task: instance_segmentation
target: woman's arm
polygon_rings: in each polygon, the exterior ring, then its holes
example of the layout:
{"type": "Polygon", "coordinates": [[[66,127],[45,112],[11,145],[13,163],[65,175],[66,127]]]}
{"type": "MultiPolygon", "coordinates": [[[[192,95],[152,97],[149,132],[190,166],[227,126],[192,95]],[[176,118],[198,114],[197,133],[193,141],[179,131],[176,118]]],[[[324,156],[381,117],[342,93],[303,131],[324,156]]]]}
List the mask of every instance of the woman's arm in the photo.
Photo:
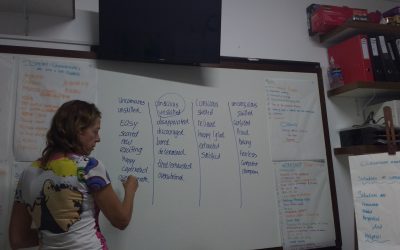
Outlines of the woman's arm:
{"type": "Polygon", "coordinates": [[[12,249],[16,249],[37,246],[39,243],[37,230],[31,228],[32,223],[32,219],[26,208],[25,204],[14,202],[12,210],[10,222],[9,227],[9,237],[10,245],[12,249]]]}
{"type": "Polygon", "coordinates": [[[135,176],[129,176],[123,184],[125,191],[125,195],[123,201],[121,202],[112,188],[111,183],[102,189],[93,193],[94,199],[97,205],[103,213],[113,226],[121,230],[125,229],[129,225],[132,215],[135,193],[138,187],[138,182],[135,176]]]}

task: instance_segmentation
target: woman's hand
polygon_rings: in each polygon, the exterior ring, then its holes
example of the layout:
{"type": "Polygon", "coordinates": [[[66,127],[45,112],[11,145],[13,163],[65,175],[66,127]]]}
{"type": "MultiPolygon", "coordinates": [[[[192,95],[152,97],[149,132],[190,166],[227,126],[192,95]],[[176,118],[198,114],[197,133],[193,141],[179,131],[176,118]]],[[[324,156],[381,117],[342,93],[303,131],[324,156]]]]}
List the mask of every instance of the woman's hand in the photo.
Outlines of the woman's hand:
{"type": "Polygon", "coordinates": [[[136,189],[137,191],[139,185],[136,177],[132,175],[129,175],[126,179],[126,180],[122,182],[123,186],[125,190],[125,192],[136,192],[136,189]]]}

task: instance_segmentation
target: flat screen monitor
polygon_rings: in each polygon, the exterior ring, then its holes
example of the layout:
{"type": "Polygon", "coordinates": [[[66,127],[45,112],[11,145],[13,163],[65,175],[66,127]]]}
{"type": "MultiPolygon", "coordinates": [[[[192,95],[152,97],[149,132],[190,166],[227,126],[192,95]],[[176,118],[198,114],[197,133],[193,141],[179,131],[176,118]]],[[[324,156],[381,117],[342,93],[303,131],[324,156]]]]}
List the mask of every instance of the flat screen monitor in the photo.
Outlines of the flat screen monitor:
{"type": "Polygon", "coordinates": [[[160,62],[182,64],[211,63],[218,63],[220,56],[221,12],[221,0],[99,0],[99,46],[95,49],[99,59],[131,61],[160,62]]]}

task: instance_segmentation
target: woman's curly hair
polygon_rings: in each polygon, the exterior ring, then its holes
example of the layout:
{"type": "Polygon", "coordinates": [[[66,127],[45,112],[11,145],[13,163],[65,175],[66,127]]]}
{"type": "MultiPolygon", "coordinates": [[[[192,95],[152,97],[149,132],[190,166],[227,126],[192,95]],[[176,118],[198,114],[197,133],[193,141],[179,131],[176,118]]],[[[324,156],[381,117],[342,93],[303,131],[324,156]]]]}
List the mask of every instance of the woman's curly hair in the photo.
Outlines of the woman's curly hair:
{"type": "Polygon", "coordinates": [[[53,117],[50,128],[47,133],[46,138],[46,146],[43,151],[40,161],[41,163],[41,167],[45,167],[53,154],[58,153],[62,153],[66,154],[71,153],[79,153],[83,151],[78,136],[80,132],[94,124],[97,118],[101,118],[101,113],[95,105],[81,100],[73,100],[65,103],[60,106],[53,117]]]}

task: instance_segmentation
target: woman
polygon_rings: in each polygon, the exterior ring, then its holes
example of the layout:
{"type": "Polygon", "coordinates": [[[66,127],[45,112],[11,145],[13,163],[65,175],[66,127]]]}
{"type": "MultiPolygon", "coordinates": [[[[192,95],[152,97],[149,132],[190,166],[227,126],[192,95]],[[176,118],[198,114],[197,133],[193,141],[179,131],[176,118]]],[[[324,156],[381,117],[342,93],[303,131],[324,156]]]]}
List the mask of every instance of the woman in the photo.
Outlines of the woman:
{"type": "Polygon", "coordinates": [[[94,104],[78,100],[74,100],[65,103],[58,109],[52,120],[51,126],[47,134],[47,144],[40,159],[36,161],[22,173],[16,192],[9,229],[10,246],[14,249],[30,247],[40,245],[40,249],[107,249],[106,242],[99,228],[98,220],[99,210],[103,213],[112,225],[122,230],[130,223],[133,207],[133,203],[138,184],[136,177],[130,175],[123,184],[125,191],[125,195],[122,203],[118,198],[112,187],[104,165],[95,159],[88,156],[100,140],[99,134],[101,114],[94,104]]]}

